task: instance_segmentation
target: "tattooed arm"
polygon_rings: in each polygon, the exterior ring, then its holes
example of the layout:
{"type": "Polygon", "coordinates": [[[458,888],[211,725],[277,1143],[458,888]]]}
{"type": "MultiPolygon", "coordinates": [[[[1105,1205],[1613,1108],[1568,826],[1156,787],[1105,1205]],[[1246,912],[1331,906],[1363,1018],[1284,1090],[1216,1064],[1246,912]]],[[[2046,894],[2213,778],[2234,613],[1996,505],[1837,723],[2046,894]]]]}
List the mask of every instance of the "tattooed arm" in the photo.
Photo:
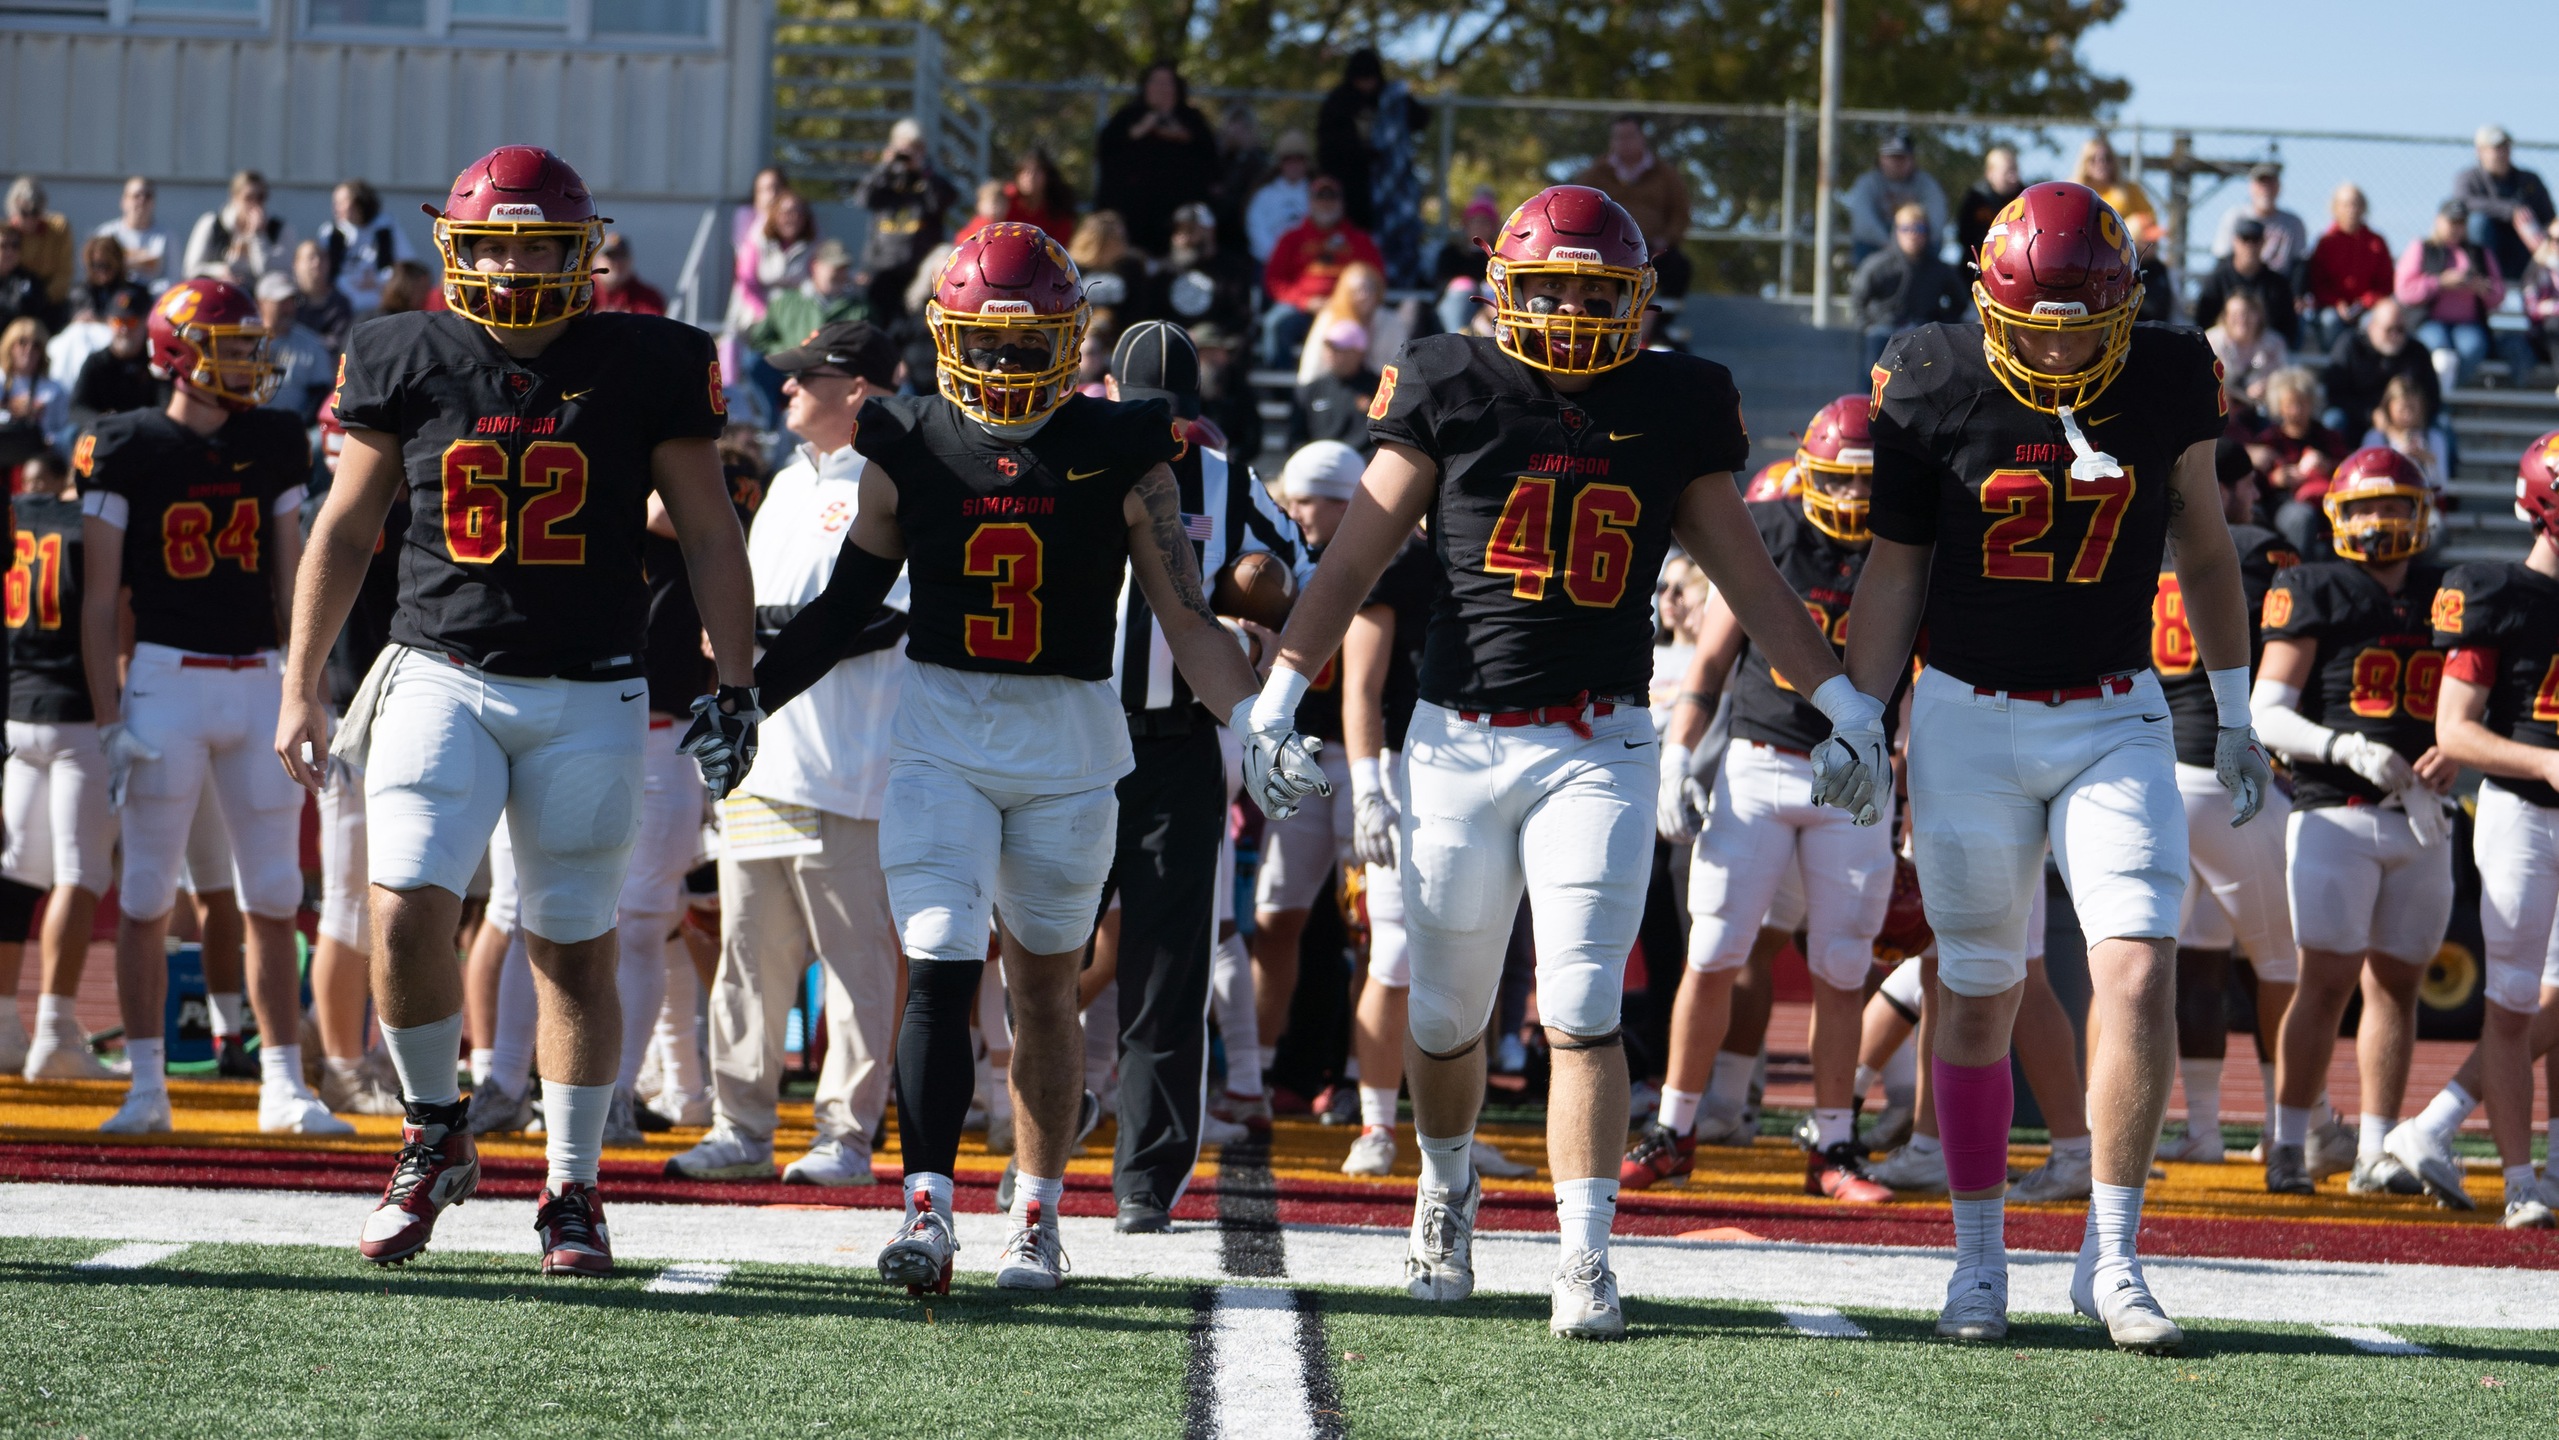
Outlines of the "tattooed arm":
{"type": "Polygon", "coordinates": [[[1128,547],[1137,583],[1164,632],[1175,661],[1197,695],[1217,717],[1229,715],[1239,702],[1256,694],[1260,685],[1240,646],[1214,617],[1205,595],[1193,546],[1183,529],[1178,488],[1168,465],[1159,464],[1142,477],[1128,495],[1124,510],[1129,526],[1128,547]]]}

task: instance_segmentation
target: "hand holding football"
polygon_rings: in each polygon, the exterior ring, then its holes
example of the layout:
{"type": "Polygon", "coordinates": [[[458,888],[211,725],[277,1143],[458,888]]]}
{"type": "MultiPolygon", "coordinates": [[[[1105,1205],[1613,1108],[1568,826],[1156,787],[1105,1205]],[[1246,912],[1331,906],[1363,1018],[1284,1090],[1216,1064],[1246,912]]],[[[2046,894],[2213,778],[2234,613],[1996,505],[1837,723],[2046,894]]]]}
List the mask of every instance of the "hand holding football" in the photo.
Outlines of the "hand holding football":
{"type": "Polygon", "coordinates": [[[1294,579],[1288,564],[1269,552],[1249,551],[1239,555],[1216,574],[1211,595],[1211,609],[1218,614],[1252,621],[1275,631],[1284,627],[1295,597],[1294,579]]]}

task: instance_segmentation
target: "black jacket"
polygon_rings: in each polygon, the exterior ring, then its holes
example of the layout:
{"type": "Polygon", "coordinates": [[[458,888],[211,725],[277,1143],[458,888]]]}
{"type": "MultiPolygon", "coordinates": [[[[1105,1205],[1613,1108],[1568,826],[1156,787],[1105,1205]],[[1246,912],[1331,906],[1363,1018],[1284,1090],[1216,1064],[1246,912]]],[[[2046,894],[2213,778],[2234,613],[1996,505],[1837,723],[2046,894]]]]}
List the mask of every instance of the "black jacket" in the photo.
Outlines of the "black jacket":
{"type": "Polygon", "coordinates": [[[2440,381],[2427,349],[2412,338],[2403,343],[2396,355],[2385,355],[2373,345],[2360,327],[2341,337],[2332,350],[2322,379],[2329,404],[2343,412],[2346,423],[2342,428],[2350,435],[2358,435],[2371,426],[2373,414],[2393,376],[2405,374],[2421,389],[2426,398],[2430,418],[2441,411],[2440,381]]]}
{"type": "Polygon", "coordinates": [[[1150,255],[1162,255],[1169,245],[1173,212],[1184,204],[1208,201],[1216,191],[1224,168],[1209,120],[1189,103],[1178,103],[1170,115],[1187,131],[1186,139],[1171,140],[1152,133],[1140,139],[1130,134],[1149,108],[1141,101],[1132,101],[1113,114],[1098,136],[1096,208],[1117,211],[1125,222],[1132,245],[1150,255]]]}
{"type": "Polygon", "coordinates": [[[1335,439],[1368,456],[1375,447],[1369,433],[1367,411],[1381,378],[1376,372],[1364,370],[1347,380],[1325,373],[1297,387],[1290,412],[1287,447],[1291,452],[1314,440],[1335,439]]]}
{"type": "Polygon", "coordinates": [[[2300,334],[2295,293],[2289,280],[2271,267],[2262,267],[2255,276],[2242,276],[2229,258],[2223,257],[2199,287],[2192,324],[2205,330],[2217,323],[2224,304],[2231,294],[2247,290],[2255,295],[2265,313],[2267,330],[2284,338],[2289,346],[2299,346],[2300,334]]]}
{"type": "Polygon", "coordinates": [[[1871,330],[1901,331],[1925,324],[1961,320],[1969,291],[1956,269],[1930,252],[1915,257],[1904,254],[1898,247],[1888,247],[1869,256],[1858,268],[1850,284],[1850,300],[1864,326],[1871,330]]]}

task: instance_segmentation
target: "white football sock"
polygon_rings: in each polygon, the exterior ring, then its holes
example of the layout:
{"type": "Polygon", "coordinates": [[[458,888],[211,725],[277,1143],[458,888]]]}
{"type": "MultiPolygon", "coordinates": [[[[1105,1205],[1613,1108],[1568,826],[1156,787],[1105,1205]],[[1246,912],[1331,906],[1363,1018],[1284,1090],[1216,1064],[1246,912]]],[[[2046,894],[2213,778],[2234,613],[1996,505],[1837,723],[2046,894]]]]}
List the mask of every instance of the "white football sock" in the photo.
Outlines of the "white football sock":
{"type": "Polygon", "coordinates": [[[494,1066],[494,1049],[476,1046],[469,1053],[469,1071],[474,1089],[487,1084],[494,1066]]]}
{"type": "Polygon", "coordinates": [[[165,1037],[127,1040],[125,1047],[131,1070],[130,1088],[137,1093],[166,1092],[165,1055],[165,1037]]]}
{"type": "Polygon", "coordinates": [[[1914,1133],[1906,1144],[1909,1150],[1924,1157],[1939,1154],[1942,1150],[1942,1142],[1939,1137],[1923,1133],[1914,1133]]]}
{"type": "Polygon", "coordinates": [[[2509,1204],[2530,1194],[2538,1183],[2534,1167],[2528,1162],[2519,1165],[2503,1167],[2504,1197],[2509,1204]]]}
{"type": "Polygon", "coordinates": [[[1840,1107],[1836,1108],[1817,1108],[1812,1112],[1815,1129],[1815,1149],[1826,1151],[1830,1146],[1852,1139],[1852,1109],[1840,1107]]]}
{"type": "Polygon", "coordinates": [[[1472,1130],[1459,1136],[1437,1138],[1420,1135],[1417,1129],[1417,1141],[1421,1154],[1422,1184],[1461,1195],[1472,1181],[1472,1171],[1470,1153],[1473,1137],[1472,1130]]]}
{"type": "Polygon", "coordinates": [[[2311,1108],[2277,1105],[2274,1111],[2271,1143],[2275,1145],[2304,1145],[2311,1126],[2311,1108]]]}
{"type": "Polygon", "coordinates": [[[1662,1092],[1658,1118],[1659,1123],[1674,1134],[1684,1136],[1692,1131],[1696,1114],[1703,1097],[1700,1093],[1683,1091],[1666,1087],[1662,1092]]]}
{"type": "Polygon", "coordinates": [[[2389,1131],[2396,1124],[2395,1117],[2360,1111],[2357,1156],[2359,1162],[2383,1153],[2383,1144],[2389,1131]]]}
{"type": "Polygon", "coordinates": [[[1973,1267],[1986,1267],[2005,1272],[2006,1254],[2004,1244],[2004,1196],[1985,1199],[1956,1199],[1951,1202],[1957,1246],[1956,1266],[1958,1270],[1973,1267]]]}
{"type": "Polygon", "coordinates": [[[1363,1128],[1393,1129],[1397,1121],[1398,1107],[1398,1087],[1360,1085],[1359,1092],[1363,1128]]]}
{"type": "Polygon", "coordinates": [[[2135,1245],[2145,1187],[2112,1185],[2104,1182],[2092,1182],[2084,1247],[2093,1242],[2098,1263],[2131,1263],[2135,1257],[2135,1245]]]}
{"type": "Polygon", "coordinates": [[[2444,1088],[2426,1106],[2414,1123],[2440,1141],[2448,1144],[2479,1102],[2456,1081],[2447,1081],[2444,1088]]]}
{"type": "Polygon", "coordinates": [[[1915,1106],[1917,1093],[1917,1046],[1914,1039],[1905,1041],[1886,1061],[1880,1072],[1888,1105],[1903,1107],[1915,1106]]]}
{"type": "MultiPolygon", "coordinates": [[[[463,1017],[459,1011],[443,1019],[412,1027],[393,1027],[385,1023],[379,1027],[400,1082],[404,1100],[414,1105],[449,1105],[461,1099],[454,1064],[463,1028],[463,1017]]],[[[546,1125],[557,1127],[558,1121],[546,1115],[546,1125]]]]}
{"type": "Polygon", "coordinates": [[[954,1183],[951,1176],[927,1173],[906,1176],[907,1212],[910,1216],[927,1206],[947,1217],[951,1214],[954,1183]]]}
{"type": "Polygon", "coordinates": [[[1862,1101],[1870,1092],[1873,1086],[1880,1077],[1880,1072],[1877,1068],[1860,1063],[1856,1069],[1853,1081],[1852,1097],[1856,1101],[1862,1101]]]}
{"type": "Polygon", "coordinates": [[[259,1052],[262,1085],[300,1091],[304,1086],[300,1045],[262,1045],[259,1052]]]}
{"type": "Polygon", "coordinates": [[[1592,1178],[1555,1181],[1554,1191],[1562,1245],[1567,1254],[1580,1250],[1607,1251],[1619,1186],[1615,1179],[1592,1178]]]}
{"type": "Polygon", "coordinates": [[[2088,1159],[2092,1152],[2092,1136],[2087,1133],[2074,1137],[2053,1139],[2050,1144],[2050,1154],[2054,1159],[2069,1158],[2088,1159]]]}
{"type": "Polygon", "coordinates": [[[334,1056],[323,1056],[325,1072],[329,1075],[343,1079],[353,1078],[361,1074],[364,1062],[361,1058],[349,1058],[334,1056]]]}
{"type": "Polygon", "coordinates": [[[1749,1088],[1758,1057],[1719,1051],[1715,1059],[1705,1107],[1710,1114],[1726,1117],[1739,1115],[1747,1105],[1749,1088]]]}
{"type": "Polygon", "coordinates": [[[211,992],[207,995],[212,1032],[217,1037],[236,1037],[243,1032],[244,997],[241,991],[211,992]]]}
{"type": "Polygon", "coordinates": [[[1054,1219],[1063,1190],[1063,1177],[1051,1178],[1037,1177],[1021,1171],[1017,1176],[1013,1204],[1010,1214],[1017,1219],[1026,1216],[1028,1206],[1035,1204],[1042,1206],[1048,1215],[1054,1219]]]}
{"type": "Polygon", "coordinates": [[[38,1003],[37,1035],[51,1037],[60,1046],[86,1045],[86,1035],[77,1022],[75,1011],[75,997],[41,993],[38,1003]]]}
{"type": "Polygon", "coordinates": [[[2219,1137],[2221,1080],[2224,1061],[2218,1058],[2182,1058],[2179,1063],[2181,1080],[2185,1090],[2187,1126],[2190,1134],[2207,1135],[2217,1141],[2219,1137]]]}
{"type": "Polygon", "coordinates": [[[546,1078],[542,1083],[547,1167],[546,1183],[555,1188],[565,1183],[596,1184],[605,1128],[616,1087],[611,1083],[587,1086],[571,1085],[546,1078]]]}
{"type": "Polygon", "coordinates": [[[492,1045],[491,1082],[510,1095],[525,1095],[534,1065],[538,1014],[535,986],[524,932],[514,933],[502,962],[492,1045]]]}

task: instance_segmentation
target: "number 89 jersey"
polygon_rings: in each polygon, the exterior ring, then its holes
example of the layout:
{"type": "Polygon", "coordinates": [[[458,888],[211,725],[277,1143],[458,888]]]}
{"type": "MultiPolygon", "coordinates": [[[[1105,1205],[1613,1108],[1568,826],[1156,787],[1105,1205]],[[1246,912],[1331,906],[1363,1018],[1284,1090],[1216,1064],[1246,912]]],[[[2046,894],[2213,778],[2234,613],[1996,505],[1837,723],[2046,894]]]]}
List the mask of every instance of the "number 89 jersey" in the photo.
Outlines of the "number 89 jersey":
{"type": "MultiPolygon", "coordinates": [[[[2380,740],[2412,762],[2434,745],[2438,693],[2447,660],[2444,650],[2435,647],[2430,613],[2445,572],[2421,559],[2410,562],[2400,591],[2394,596],[2357,564],[2343,560],[2304,564],[2281,572],[2263,604],[2262,631],[2265,640],[2308,641],[2318,646],[2313,671],[2297,709],[2319,725],[2380,740]]],[[[2295,765],[2297,809],[2380,801],[2384,793],[2347,767],[2307,761],[2295,765]]]]}
{"type": "Polygon", "coordinates": [[[1869,521],[1877,537],[1934,548],[1925,618],[1927,663],[1970,685],[1993,690],[2067,689],[2150,664],[2152,604],[2168,529],[2168,497],[2175,463],[2192,444],[2217,438],[2227,423],[2219,366],[2200,334],[2153,325],[2135,325],[2124,370],[2074,417],[2090,447],[2113,456],[2123,474],[2084,480],[2071,476],[2074,450],[2059,417],[2018,401],[1990,371],[1978,324],[1926,326],[1897,341],[1873,373],[1874,496],[1869,521]]]}
{"type": "Polygon", "coordinates": [[[1443,335],[1414,340],[1383,374],[1370,411],[1374,439],[1413,448],[1435,461],[1441,473],[1428,516],[1429,534],[1450,582],[1434,608],[1419,679],[1420,698],[1451,709],[1509,711],[1569,703],[1576,697],[1643,697],[1653,665],[1652,583],[1667,551],[1676,508],[1692,480],[1745,465],[1750,448],[1731,374],[1718,363],[1672,352],[1646,351],[1577,394],[1563,394],[1481,336],[1443,335]]]}
{"type": "Polygon", "coordinates": [[[718,437],[725,423],[725,403],[712,338],[678,321],[626,313],[582,314],[535,358],[512,358],[482,327],[447,310],[377,318],[355,327],[342,365],[335,411],[346,428],[384,431],[398,438],[413,506],[399,545],[399,602],[389,638],[503,675],[606,679],[640,674],[648,605],[641,555],[653,450],[663,440],[718,437]]]}
{"type": "Polygon", "coordinates": [[[275,604],[268,561],[275,525],[295,524],[310,466],[308,442],[293,415],[282,410],[255,409],[231,415],[212,435],[200,435],[159,410],[127,411],[105,417],[74,448],[73,463],[85,513],[123,530],[122,583],[130,588],[136,640],[205,654],[248,655],[276,644],[275,604]]]}

